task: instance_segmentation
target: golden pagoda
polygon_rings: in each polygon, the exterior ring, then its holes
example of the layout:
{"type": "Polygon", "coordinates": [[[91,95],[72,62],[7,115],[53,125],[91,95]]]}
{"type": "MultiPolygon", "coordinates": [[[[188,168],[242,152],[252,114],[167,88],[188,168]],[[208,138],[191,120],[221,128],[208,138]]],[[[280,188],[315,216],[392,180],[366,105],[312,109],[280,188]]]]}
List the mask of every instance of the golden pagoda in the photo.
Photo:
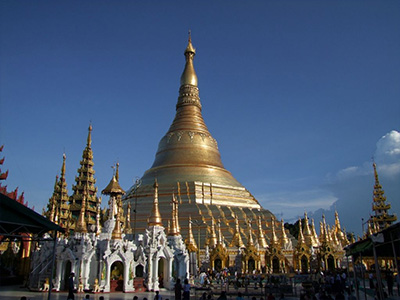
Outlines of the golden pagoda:
{"type": "Polygon", "coordinates": [[[391,208],[391,204],[386,202],[386,196],[384,195],[384,191],[379,181],[378,175],[375,162],[373,164],[375,180],[373,195],[372,209],[375,215],[370,217],[371,223],[377,224],[378,230],[382,230],[388,227],[397,220],[397,215],[390,215],[387,211],[391,208]]]}
{"type": "MultiPolygon", "coordinates": [[[[69,199],[70,211],[72,215],[73,223],[71,227],[73,231],[82,217],[82,210],[88,232],[94,232],[96,229],[96,219],[98,207],[101,203],[101,198],[97,197],[97,189],[95,186],[96,180],[94,177],[95,172],[93,169],[94,164],[93,161],[93,153],[91,147],[91,135],[92,127],[90,124],[87,140],[87,144],[83,152],[82,159],[80,162],[80,167],[78,170],[78,176],[75,177],[75,185],[72,186],[73,194],[69,199]]],[[[83,227],[83,224],[78,225],[83,227]]]]}
{"type": "MultiPolygon", "coordinates": [[[[229,245],[233,239],[235,244],[246,246],[248,237],[246,229],[249,220],[261,219],[262,226],[259,230],[266,230],[273,215],[270,211],[263,209],[259,203],[250,192],[235,179],[222,163],[217,143],[209,131],[203,119],[202,112],[202,106],[199,95],[198,80],[193,63],[196,52],[189,35],[188,44],[184,52],[186,63],[181,77],[175,117],[169,129],[159,143],[154,162],[150,169],[146,171],[141,179],[141,184],[132,186],[122,200],[125,211],[129,203],[136,208],[136,215],[131,217],[131,227],[136,229],[136,234],[144,230],[151,211],[153,211],[153,203],[154,195],[153,184],[156,177],[158,184],[158,205],[161,216],[155,221],[164,220],[172,220],[170,205],[173,193],[179,203],[180,218],[187,220],[190,216],[193,220],[206,225],[201,228],[201,242],[198,246],[203,252],[206,242],[211,249],[217,241],[213,241],[215,232],[214,224],[218,224],[218,229],[229,245]],[[241,235],[247,240],[241,242],[241,235]],[[239,230],[235,227],[237,222],[239,230]]],[[[181,234],[186,240],[189,236],[188,222],[182,223],[181,234]]],[[[270,229],[266,234],[271,234],[270,229]]]]}

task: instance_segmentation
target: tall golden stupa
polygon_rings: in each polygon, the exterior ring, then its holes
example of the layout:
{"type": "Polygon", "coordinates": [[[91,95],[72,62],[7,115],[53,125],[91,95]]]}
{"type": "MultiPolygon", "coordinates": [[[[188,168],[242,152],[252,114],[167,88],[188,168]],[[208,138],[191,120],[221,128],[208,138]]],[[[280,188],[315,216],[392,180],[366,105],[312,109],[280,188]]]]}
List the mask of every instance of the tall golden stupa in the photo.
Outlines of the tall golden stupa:
{"type": "Polygon", "coordinates": [[[124,209],[126,213],[130,213],[131,226],[137,234],[141,232],[147,227],[149,217],[153,207],[155,189],[153,184],[158,183],[158,205],[164,227],[172,220],[172,199],[176,198],[179,209],[179,228],[183,238],[189,239],[189,218],[191,218],[196,243],[201,236],[200,248],[204,249],[204,244],[210,240],[221,229],[222,238],[227,245],[240,241],[245,244],[249,239],[249,231],[257,239],[260,234],[272,234],[271,221],[274,217],[270,211],[263,209],[259,203],[249,191],[237,181],[223,165],[217,143],[210,133],[202,117],[202,106],[199,95],[198,81],[193,62],[196,51],[189,36],[188,45],[184,53],[186,62],[180,81],[179,97],[176,106],[176,115],[169,129],[159,143],[153,166],[145,172],[139,183],[130,188],[123,200],[124,209]],[[261,233],[258,223],[259,219],[261,223],[261,233]],[[127,212],[129,203],[132,210],[127,212]]]}

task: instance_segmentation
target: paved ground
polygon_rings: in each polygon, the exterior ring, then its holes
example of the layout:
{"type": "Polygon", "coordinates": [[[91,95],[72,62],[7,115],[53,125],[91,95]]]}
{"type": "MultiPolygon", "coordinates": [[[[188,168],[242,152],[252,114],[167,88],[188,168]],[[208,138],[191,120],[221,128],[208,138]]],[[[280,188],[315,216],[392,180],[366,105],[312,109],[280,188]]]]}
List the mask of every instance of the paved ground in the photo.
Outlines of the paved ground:
{"type": "MultiPolygon", "coordinates": [[[[48,299],[48,294],[45,292],[30,292],[26,289],[18,286],[8,286],[4,287],[0,287],[0,300],[19,300],[21,296],[26,296],[28,300],[44,300],[48,299]]],[[[138,296],[139,300],[146,298],[149,300],[153,300],[155,293],[149,292],[144,292],[140,293],[110,293],[90,294],[90,300],[98,300],[100,296],[103,296],[105,300],[132,300],[134,296],[138,296]]],[[[58,293],[54,292],[51,295],[51,300],[67,300],[67,293],[63,292],[58,293]]],[[[175,300],[172,291],[161,291],[161,294],[164,300],[175,300]]],[[[369,293],[366,295],[360,290],[360,300],[373,300],[374,298],[369,293]]],[[[290,300],[299,299],[300,286],[296,294],[297,295],[287,296],[283,299],[290,300]]],[[[200,297],[202,292],[199,291],[195,294],[191,294],[191,300],[198,300],[200,297]]],[[[80,294],[75,294],[75,300],[83,300],[86,294],[82,293],[80,294]]],[[[400,296],[394,296],[386,299],[390,300],[400,300],[400,296]]],[[[237,296],[228,296],[228,300],[235,300],[237,296]]],[[[252,297],[244,297],[244,300],[250,300],[252,297]]],[[[258,296],[256,300],[260,300],[260,296],[258,296]]],[[[216,300],[217,296],[213,298],[216,300]]],[[[394,292],[397,294],[397,290],[394,292]]]]}

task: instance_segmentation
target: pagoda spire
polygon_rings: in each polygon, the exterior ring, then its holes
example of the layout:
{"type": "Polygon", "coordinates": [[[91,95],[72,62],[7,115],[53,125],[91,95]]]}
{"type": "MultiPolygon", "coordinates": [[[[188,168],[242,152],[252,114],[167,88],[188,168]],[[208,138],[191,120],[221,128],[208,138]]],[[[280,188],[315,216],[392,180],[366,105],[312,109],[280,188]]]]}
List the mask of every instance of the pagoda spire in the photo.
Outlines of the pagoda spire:
{"type": "Polygon", "coordinates": [[[378,224],[379,230],[383,230],[384,228],[388,227],[397,220],[397,215],[389,215],[388,211],[391,207],[391,204],[386,202],[386,196],[384,195],[384,191],[380,183],[377,170],[375,161],[373,164],[375,181],[373,194],[373,198],[372,209],[375,215],[371,217],[371,221],[378,224]]]}
{"type": "Polygon", "coordinates": [[[155,178],[154,185],[153,184],[154,192],[154,196],[153,207],[150,216],[148,220],[148,226],[163,226],[160,211],[159,213],[158,198],[158,187],[157,178],[155,178]]]}
{"type": "Polygon", "coordinates": [[[180,80],[181,86],[187,85],[191,85],[197,87],[198,83],[197,75],[196,75],[193,64],[193,60],[195,55],[195,49],[192,44],[190,31],[189,30],[189,35],[187,48],[185,50],[184,54],[186,58],[186,64],[180,80]]]}
{"type": "Polygon", "coordinates": [[[258,243],[261,248],[267,248],[268,246],[267,242],[266,241],[262,227],[262,223],[261,216],[259,216],[258,219],[258,243]]]}
{"type": "Polygon", "coordinates": [[[314,247],[317,247],[319,245],[319,241],[318,236],[316,232],[314,221],[314,219],[311,219],[311,229],[312,243],[314,247]]]}
{"type": "Polygon", "coordinates": [[[289,243],[289,239],[288,239],[284,225],[284,221],[285,220],[281,219],[281,243],[282,247],[286,247],[284,246],[289,243]]]}
{"type": "Polygon", "coordinates": [[[168,235],[173,236],[181,235],[180,234],[178,214],[178,202],[174,194],[173,193],[171,202],[172,206],[172,211],[171,226],[169,230],[168,235]]]}
{"type": "Polygon", "coordinates": [[[231,243],[230,242],[229,247],[235,247],[240,248],[245,247],[245,246],[241,237],[239,223],[237,215],[235,215],[235,231],[233,235],[231,243]]]}
{"type": "Polygon", "coordinates": [[[127,234],[131,234],[132,232],[132,230],[130,222],[131,208],[131,204],[129,203],[128,202],[126,214],[125,219],[126,217],[126,222],[124,232],[127,234]]]}
{"type": "Polygon", "coordinates": [[[274,216],[271,220],[272,234],[271,242],[273,245],[277,245],[279,240],[278,240],[275,230],[275,220],[274,216]]]}
{"type": "MultiPolygon", "coordinates": [[[[215,225],[213,217],[211,220],[211,235],[209,244],[211,245],[208,245],[212,248],[216,247],[216,246],[218,242],[217,235],[215,229],[215,225]]],[[[200,248],[200,245],[199,246],[200,248]]]]}
{"type": "Polygon", "coordinates": [[[188,225],[189,228],[188,233],[188,237],[185,243],[187,247],[189,252],[197,252],[198,248],[196,243],[194,237],[192,229],[192,223],[191,216],[189,216],[189,220],[188,225]]]}
{"type": "Polygon", "coordinates": [[[298,241],[298,245],[305,244],[305,239],[303,233],[302,222],[300,218],[299,219],[299,230],[298,241]]]}
{"type": "Polygon", "coordinates": [[[85,233],[87,232],[87,226],[85,218],[86,201],[87,195],[87,189],[84,189],[83,194],[82,202],[81,204],[80,213],[76,224],[75,229],[76,232],[85,233]]]}
{"type": "Polygon", "coordinates": [[[252,235],[252,231],[251,220],[248,220],[248,228],[249,232],[248,235],[249,233],[248,242],[248,246],[253,245],[254,245],[253,237],[252,235]]]}
{"type": "Polygon", "coordinates": [[[73,219],[77,220],[80,216],[81,209],[83,205],[83,197],[84,189],[86,192],[86,202],[84,214],[86,223],[89,228],[96,228],[97,205],[101,203],[101,198],[97,197],[97,189],[95,186],[96,180],[94,177],[95,172],[93,168],[94,165],[93,160],[93,152],[91,146],[92,140],[91,136],[92,130],[92,126],[90,123],[88,131],[87,143],[82,155],[82,159],[80,162],[80,166],[78,169],[78,176],[75,177],[75,185],[72,185],[73,195],[69,198],[70,208],[73,219]]]}
{"type": "Polygon", "coordinates": [[[307,214],[307,212],[305,212],[304,215],[304,223],[305,223],[303,235],[304,235],[305,243],[306,241],[307,246],[311,247],[313,244],[311,231],[309,226],[309,222],[307,214]]]}
{"type": "Polygon", "coordinates": [[[217,245],[220,245],[225,246],[224,242],[222,241],[224,240],[221,229],[221,221],[219,220],[217,225],[218,229],[218,240],[217,245]]]}

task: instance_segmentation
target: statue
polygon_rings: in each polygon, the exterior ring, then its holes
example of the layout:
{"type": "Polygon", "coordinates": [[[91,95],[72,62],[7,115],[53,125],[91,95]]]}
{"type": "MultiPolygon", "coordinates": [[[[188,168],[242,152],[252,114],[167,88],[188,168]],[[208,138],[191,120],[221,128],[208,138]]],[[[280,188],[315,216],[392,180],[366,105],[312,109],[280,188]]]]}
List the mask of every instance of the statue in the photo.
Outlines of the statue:
{"type": "Polygon", "coordinates": [[[83,288],[83,284],[82,279],[83,278],[79,277],[79,281],[78,290],[77,292],[79,293],[83,292],[82,293],[84,292],[83,288]]]}
{"type": "Polygon", "coordinates": [[[44,284],[43,283],[43,287],[42,291],[49,291],[49,278],[46,278],[44,284]]]}
{"type": "Polygon", "coordinates": [[[96,278],[94,282],[93,289],[93,293],[97,293],[100,292],[99,280],[96,278]]]}
{"type": "Polygon", "coordinates": [[[114,266],[114,268],[111,273],[111,277],[113,280],[117,280],[120,279],[120,272],[117,266],[114,266]]]}

